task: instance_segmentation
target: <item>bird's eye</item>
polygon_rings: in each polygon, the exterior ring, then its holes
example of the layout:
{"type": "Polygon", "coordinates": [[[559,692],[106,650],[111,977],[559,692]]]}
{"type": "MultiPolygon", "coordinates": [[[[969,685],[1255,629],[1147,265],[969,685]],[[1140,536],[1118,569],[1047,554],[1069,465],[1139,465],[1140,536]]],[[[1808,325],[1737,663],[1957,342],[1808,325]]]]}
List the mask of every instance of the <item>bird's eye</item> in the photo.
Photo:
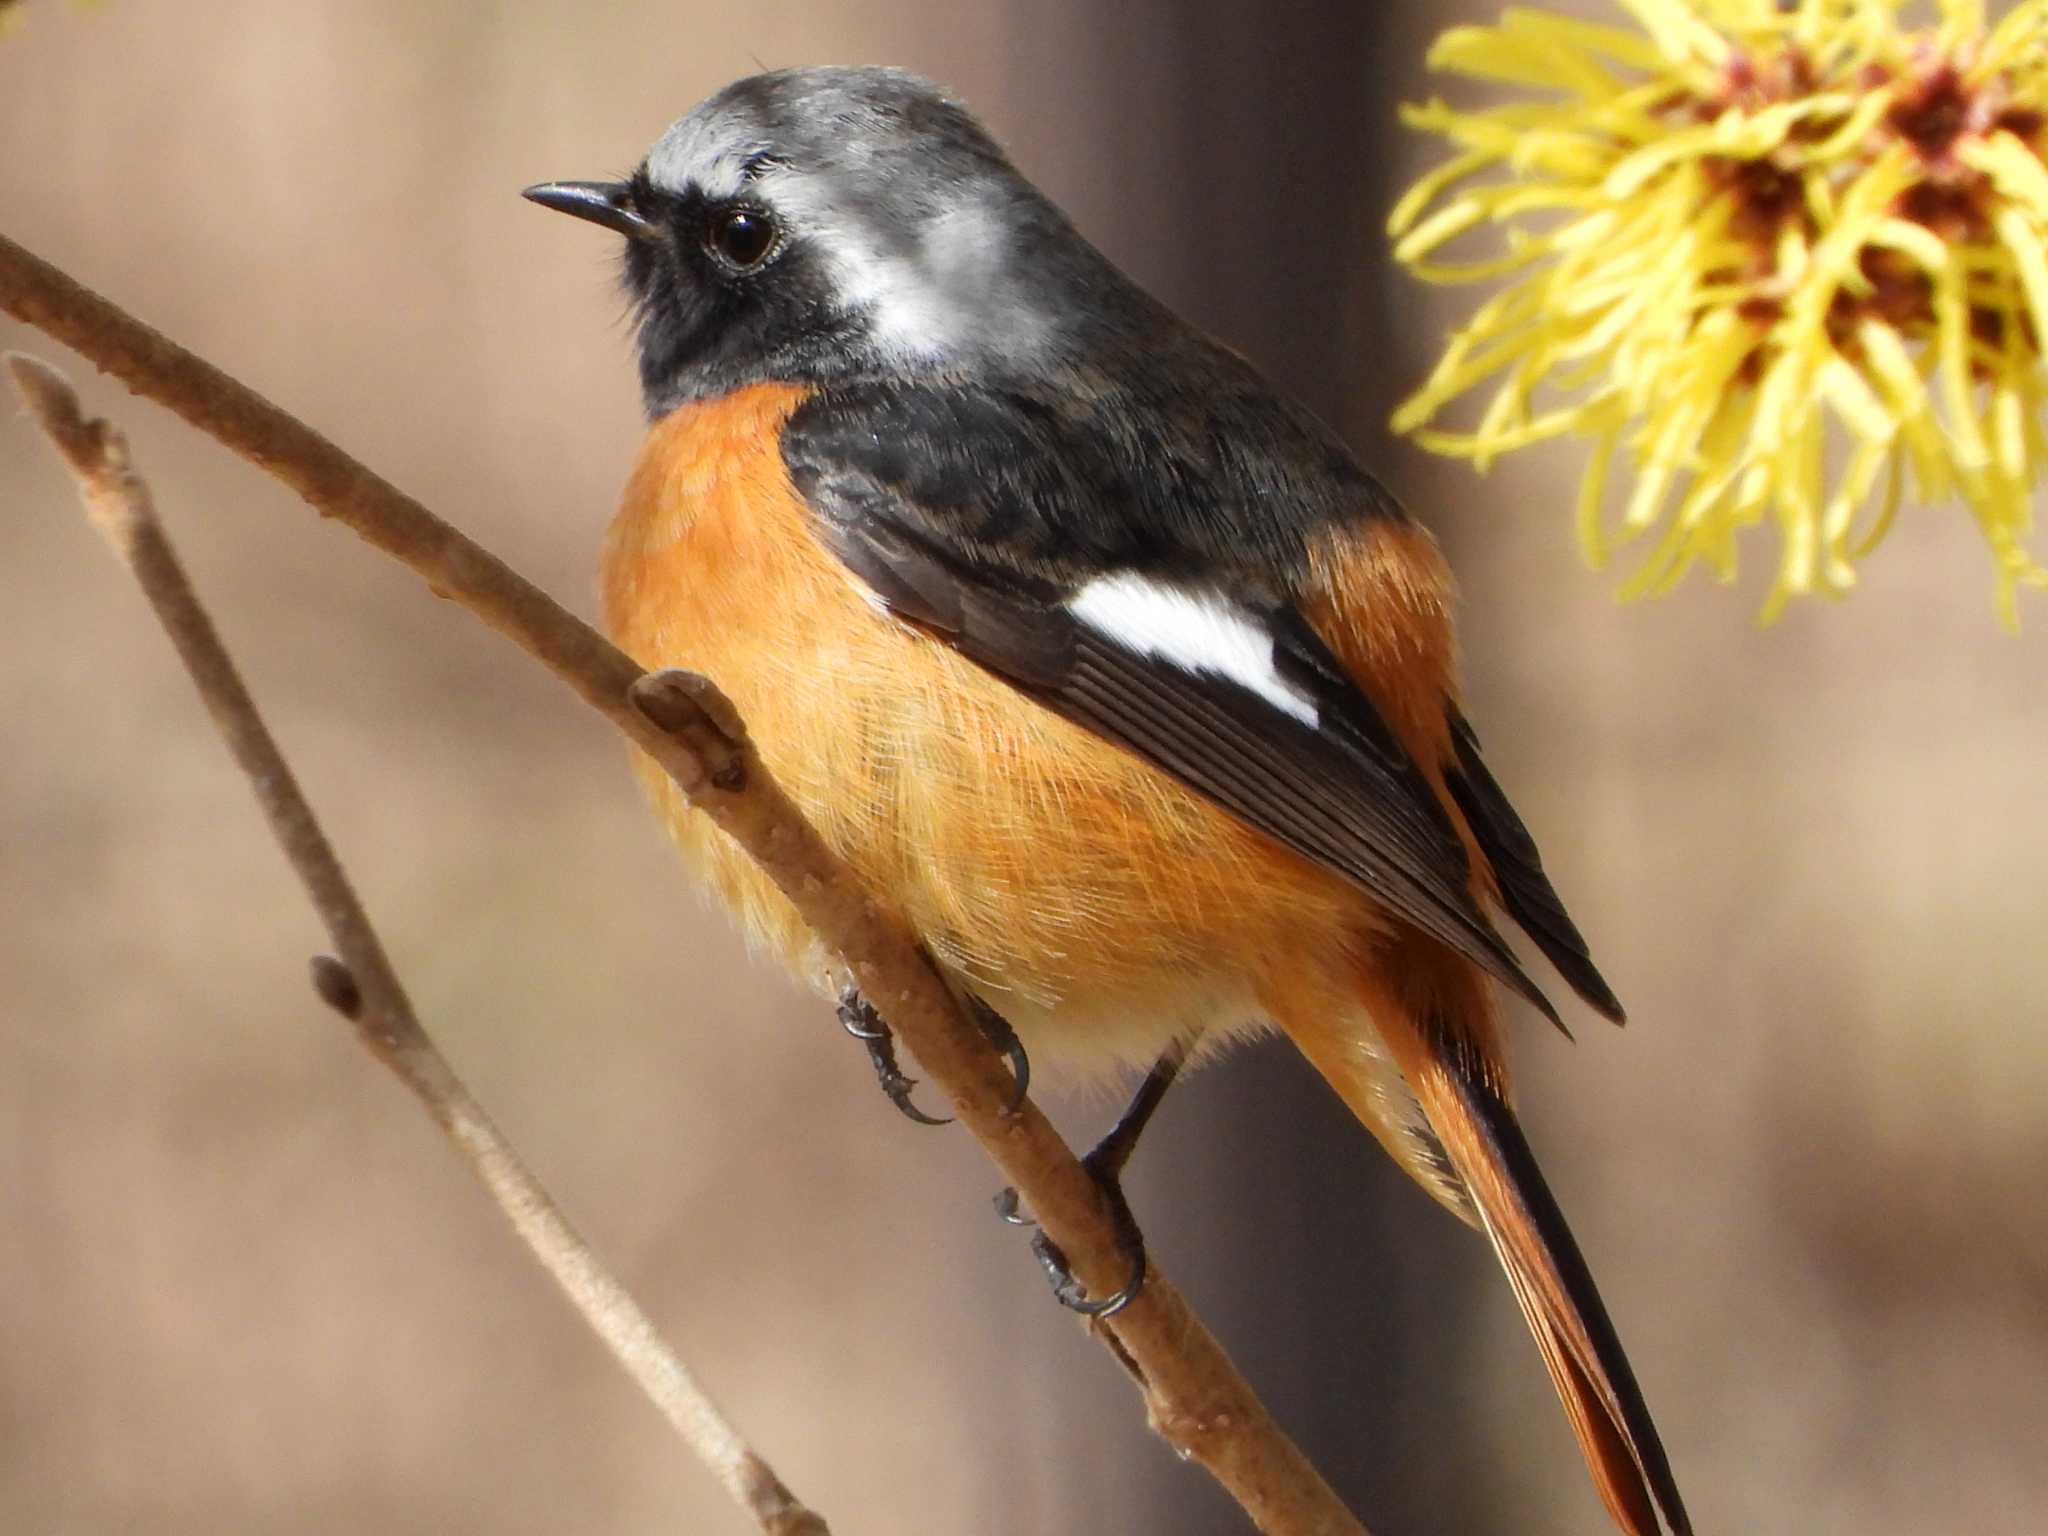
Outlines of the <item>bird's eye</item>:
{"type": "Polygon", "coordinates": [[[761,266],[777,248],[779,232],[773,218],[757,208],[731,206],[713,214],[707,235],[707,245],[718,258],[735,270],[746,271],[761,266]]]}

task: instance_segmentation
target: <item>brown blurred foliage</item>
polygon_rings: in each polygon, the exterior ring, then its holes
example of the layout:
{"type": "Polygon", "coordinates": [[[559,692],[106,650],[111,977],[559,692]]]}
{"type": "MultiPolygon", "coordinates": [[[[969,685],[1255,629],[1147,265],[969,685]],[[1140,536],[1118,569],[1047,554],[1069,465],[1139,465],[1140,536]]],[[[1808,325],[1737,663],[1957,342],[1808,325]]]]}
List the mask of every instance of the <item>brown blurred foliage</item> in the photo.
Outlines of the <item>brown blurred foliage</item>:
{"type": "MultiPolygon", "coordinates": [[[[1389,447],[1377,423],[1435,345],[1449,312],[1380,265],[1388,191],[1429,151],[1392,127],[1430,31],[1479,5],[1208,7],[894,1],[505,6],[120,2],[34,8],[0,49],[0,201],[10,233],[293,408],[587,612],[595,547],[640,428],[625,338],[601,245],[517,200],[526,182],[623,169],[675,112],[757,64],[900,61],[951,81],[1114,257],[1337,418],[1443,537],[1462,580],[1472,713],[1635,1023],[1522,1042],[1524,1110],[1623,1329],[1704,1531],[2027,1532],[2048,1522],[2048,1253],[2043,821],[2035,781],[2048,751],[2043,615],[2013,641],[1990,622],[1979,549],[1941,513],[1907,517],[1853,601],[1752,627],[1763,578],[1618,610],[1569,548],[1571,448],[1484,480],[1389,447]]],[[[0,423],[0,1529],[739,1530],[739,1524],[523,1258],[417,1113],[306,995],[302,963],[319,936],[167,652],[24,422],[0,423]]],[[[1111,1365],[1049,1306],[1028,1255],[984,1213],[992,1176],[963,1138],[898,1123],[828,1017],[746,956],[671,865],[608,733],[506,648],[162,414],[87,389],[126,423],[167,518],[385,931],[428,1023],[560,1197],[799,1491],[846,1529],[1236,1531],[1238,1518],[1149,1439],[1111,1365]]],[[[1394,1174],[1302,1070],[1268,1050],[1199,1076],[1141,1157],[1132,1192],[1155,1244],[1282,1415],[1381,1533],[1597,1531],[1601,1520],[1491,1257],[1394,1174]]],[[[1053,1103],[1080,1140],[1107,1112],[1103,1098],[1053,1103]]],[[[2,323],[0,345],[53,349],[2,323]]]]}

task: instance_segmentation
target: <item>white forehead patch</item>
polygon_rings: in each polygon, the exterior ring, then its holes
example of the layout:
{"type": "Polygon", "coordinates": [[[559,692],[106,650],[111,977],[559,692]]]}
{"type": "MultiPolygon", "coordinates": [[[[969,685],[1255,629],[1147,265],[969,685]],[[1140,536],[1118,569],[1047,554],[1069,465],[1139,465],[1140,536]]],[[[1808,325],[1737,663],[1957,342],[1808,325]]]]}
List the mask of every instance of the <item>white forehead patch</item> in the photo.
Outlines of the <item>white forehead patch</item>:
{"type": "Polygon", "coordinates": [[[1161,659],[1187,672],[1226,678],[1312,728],[1319,726],[1319,711],[1314,701],[1277,672],[1273,637],[1250,612],[1220,594],[1193,591],[1127,572],[1095,578],[1079,589],[1065,604],[1072,615],[1100,634],[1141,655],[1161,659]]]}
{"type": "Polygon", "coordinates": [[[735,137],[728,126],[705,124],[688,118],[673,125],[650,151],[647,160],[648,177],[658,186],[679,194],[694,186],[713,199],[735,198],[748,184],[748,167],[770,147],[765,143],[735,137]]]}

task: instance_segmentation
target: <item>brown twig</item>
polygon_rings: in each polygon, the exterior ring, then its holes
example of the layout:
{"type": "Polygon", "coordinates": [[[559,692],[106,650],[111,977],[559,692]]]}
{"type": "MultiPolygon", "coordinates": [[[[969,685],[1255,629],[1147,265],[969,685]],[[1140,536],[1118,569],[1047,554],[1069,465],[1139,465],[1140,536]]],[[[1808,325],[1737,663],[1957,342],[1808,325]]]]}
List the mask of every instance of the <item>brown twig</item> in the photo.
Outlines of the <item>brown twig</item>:
{"type": "Polygon", "coordinates": [[[124,438],[106,422],[84,419],[76,394],[57,371],[32,358],[10,353],[6,361],[22,397],[71,470],[91,519],[134,575],[200,692],[214,723],[247,777],[277,840],[303,883],[342,958],[315,957],[311,979],[320,998],[356,1025],[359,1037],[416,1095],[458,1148],[536,1258],[696,1454],[769,1536],[829,1536],[825,1521],[800,1503],[718,1409],[626,1291],[601,1264],[478,1104],[421,1025],[368,917],[157,519],[148,487],[131,466],[124,438]]]}
{"type": "MultiPolygon", "coordinates": [[[[631,660],[491,555],[303,424],[4,237],[0,237],[0,307],[64,342],[131,387],[275,474],[323,514],[338,519],[518,643],[653,757],[691,800],[767,871],[816,934],[836,953],[1022,1198],[1093,1294],[1106,1295],[1124,1279],[1114,1226],[1094,1184],[1034,1105],[1008,1111],[1009,1074],[929,963],[906,921],[871,892],[807,823],[754,755],[731,705],[706,680],[636,686],[645,675],[631,660]]],[[[1152,1423],[1177,1449],[1209,1470],[1269,1536],[1364,1536],[1363,1528],[1271,1418],[1217,1343],[1157,1268],[1134,1303],[1097,1327],[1143,1386],[1152,1423]]]]}

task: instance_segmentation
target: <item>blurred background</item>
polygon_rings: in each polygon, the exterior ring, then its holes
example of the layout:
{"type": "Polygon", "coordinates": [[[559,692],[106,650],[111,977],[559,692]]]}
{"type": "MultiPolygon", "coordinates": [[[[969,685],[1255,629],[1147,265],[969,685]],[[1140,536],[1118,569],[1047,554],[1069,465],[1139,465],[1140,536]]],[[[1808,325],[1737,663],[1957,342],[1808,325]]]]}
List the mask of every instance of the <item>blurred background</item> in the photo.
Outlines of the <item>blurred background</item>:
{"type": "MultiPolygon", "coordinates": [[[[1524,1113],[1628,1342],[1702,1532],[2039,1532],[2048,1522],[2048,1117],[2041,766],[2048,758],[2048,612],[2009,639],[1993,623],[1990,562],[1953,508],[1906,517],[1852,601],[1754,627],[1767,572],[1622,609],[1571,550],[1572,447],[1477,478],[1387,441],[1386,410],[1423,371],[1455,308],[1386,269],[1379,227],[1394,193],[1434,152],[1396,126],[1432,32],[1491,6],[772,0],[495,5],[119,0],[86,8],[35,2],[0,50],[0,199],[5,231],[304,416],[588,614],[596,548],[641,427],[608,240],[518,200],[529,181],[617,173],[695,99],[761,65],[894,61],[948,80],[1116,260],[1338,422],[1443,539],[1461,579],[1472,714],[1634,1022],[1622,1033],[1580,1016],[1577,1047],[1522,1021],[1524,1113]]],[[[747,1528],[565,1309],[410,1101],[310,999],[303,964],[323,939],[141,602],[87,529],[55,460],[11,408],[0,421],[0,1530],[742,1531],[747,1528]]],[[[1051,1304],[1023,1240],[988,1213],[995,1176],[965,1136],[903,1123],[833,1022],[703,909],[653,828],[611,731],[475,623],[224,452],[4,321],[0,341],[63,361],[131,433],[170,524],[443,1045],[576,1219],[787,1478],[841,1530],[1241,1532],[1237,1511],[1151,1437],[1112,1360],[1051,1304]]],[[[1277,1412],[1379,1536],[1607,1529],[1508,1292],[1484,1246],[1406,1183],[1289,1052],[1265,1046],[1200,1075],[1168,1108],[1130,1183],[1153,1246],[1277,1412]]],[[[1078,1144],[1108,1121],[1107,1096],[1049,1102],[1078,1144]]]]}

